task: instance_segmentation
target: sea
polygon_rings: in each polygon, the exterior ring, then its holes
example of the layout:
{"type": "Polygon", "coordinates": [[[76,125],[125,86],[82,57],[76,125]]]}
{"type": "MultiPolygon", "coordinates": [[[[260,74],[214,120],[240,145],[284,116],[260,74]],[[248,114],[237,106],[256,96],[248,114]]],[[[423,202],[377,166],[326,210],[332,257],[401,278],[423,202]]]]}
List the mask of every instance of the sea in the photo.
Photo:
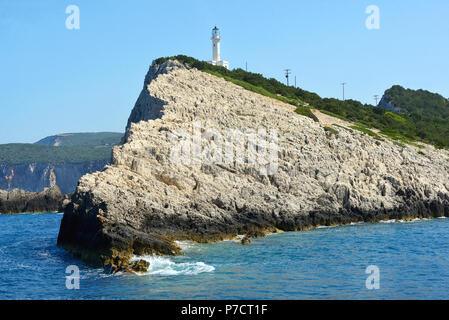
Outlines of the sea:
{"type": "Polygon", "coordinates": [[[239,299],[449,299],[449,219],[418,220],[407,222],[393,220],[382,223],[364,223],[335,227],[321,227],[308,231],[272,234],[260,239],[252,239],[250,245],[242,245],[235,241],[227,241],[211,244],[180,243],[185,255],[173,257],[149,256],[139,257],[151,262],[148,271],[141,275],[125,273],[108,274],[102,269],[84,264],[56,245],[62,215],[55,213],[36,214],[0,215],[0,299],[239,299]]]}

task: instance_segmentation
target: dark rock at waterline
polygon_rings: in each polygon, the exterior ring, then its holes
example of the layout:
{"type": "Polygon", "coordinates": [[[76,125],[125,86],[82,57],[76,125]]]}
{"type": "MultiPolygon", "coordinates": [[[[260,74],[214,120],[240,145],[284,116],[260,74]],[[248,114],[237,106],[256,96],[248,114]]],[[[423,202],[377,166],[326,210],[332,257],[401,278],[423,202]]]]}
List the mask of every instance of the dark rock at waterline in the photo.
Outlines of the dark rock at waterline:
{"type": "Polygon", "coordinates": [[[141,259],[137,261],[126,263],[125,264],[123,260],[116,259],[116,260],[112,262],[112,261],[107,264],[106,264],[104,268],[106,272],[111,273],[115,273],[120,271],[125,272],[132,273],[130,272],[139,273],[143,273],[147,272],[150,265],[148,261],[141,259]]]}
{"type": "Polygon", "coordinates": [[[68,194],[64,195],[63,199],[60,203],[58,208],[58,212],[61,213],[63,213],[67,205],[70,204],[70,199],[73,194],[72,192],[72,194],[68,194]]]}
{"type": "Polygon", "coordinates": [[[243,245],[250,244],[251,242],[251,240],[246,236],[244,236],[241,240],[241,244],[243,245]]]}
{"type": "Polygon", "coordinates": [[[145,260],[141,260],[143,259],[131,263],[130,269],[134,271],[134,272],[143,273],[147,271],[150,265],[150,263],[145,260]]]}
{"type": "Polygon", "coordinates": [[[62,208],[63,200],[67,198],[62,194],[56,185],[55,187],[45,189],[41,192],[27,192],[22,190],[16,189],[9,192],[0,189],[0,213],[4,214],[28,212],[50,212],[57,211],[62,208]]]}

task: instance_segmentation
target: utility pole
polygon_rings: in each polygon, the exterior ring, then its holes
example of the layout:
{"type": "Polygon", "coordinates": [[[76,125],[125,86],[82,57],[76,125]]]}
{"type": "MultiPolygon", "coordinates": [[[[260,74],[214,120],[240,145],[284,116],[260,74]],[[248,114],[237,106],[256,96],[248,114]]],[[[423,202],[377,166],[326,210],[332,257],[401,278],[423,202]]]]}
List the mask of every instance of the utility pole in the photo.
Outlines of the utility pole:
{"type": "Polygon", "coordinates": [[[376,101],[376,107],[378,105],[378,101],[379,95],[374,95],[375,103],[376,101]]]}
{"type": "Polygon", "coordinates": [[[295,81],[295,88],[297,88],[296,80],[296,76],[294,77],[295,81]]]}
{"type": "Polygon", "coordinates": [[[291,73],[291,69],[285,69],[284,72],[285,70],[285,75],[287,82],[287,86],[289,86],[289,76],[291,73]]]}
{"type": "Polygon", "coordinates": [[[343,101],[345,101],[345,89],[344,88],[347,83],[343,82],[344,83],[341,83],[343,91],[343,101]]]}
{"type": "Polygon", "coordinates": [[[245,69],[247,73],[248,70],[248,65],[246,61],[246,64],[245,69]]]}

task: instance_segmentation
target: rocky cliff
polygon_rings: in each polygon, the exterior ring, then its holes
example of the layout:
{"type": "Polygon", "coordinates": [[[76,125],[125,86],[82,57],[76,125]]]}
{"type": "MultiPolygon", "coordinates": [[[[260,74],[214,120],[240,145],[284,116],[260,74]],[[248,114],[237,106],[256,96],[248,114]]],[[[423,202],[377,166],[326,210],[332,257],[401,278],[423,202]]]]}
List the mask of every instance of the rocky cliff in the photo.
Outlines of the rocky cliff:
{"type": "Polygon", "coordinates": [[[109,265],[115,269],[126,267],[133,254],[178,254],[180,250],[173,240],[215,241],[245,234],[250,237],[262,235],[268,232],[301,230],[320,225],[346,224],[355,221],[376,221],[393,218],[400,218],[449,216],[449,159],[447,151],[427,147],[423,151],[411,146],[404,147],[387,140],[382,141],[338,125],[330,130],[308,118],[294,113],[293,106],[253,93],[213,75],[189,68],[172,60],[160,65],[153,63],[145,79],[144,87],[131,114],[123,144],[113,149],[112,163],[105,170],[82,177],[70,204],[66,207],[57,242],[82,260],[97,264],[109,265]]]}
{"type": "Polygon", "coordinates": [[[0,189],[6,190],[21,189],[30,192],[37,192],[41,191],[45,188],[49,188],[54,186],[58,186],[63,194],[72,193],[75,189],[80,178],[87,173],[91,173],[102,170],[109,160],[103,160],[87,161],[79,163],[62,163],[58,164],[48,163],[0,164],[0,189]]]}
{"type": "Polygon", "coordinates": [[[379,102],[378,106],[385,109],[386,110],[397,112],[398,112],[402,111],[392,103],[391,99],[388,95],[384,94],[379,102]]]}
{"type": "Polygon", "coordinates": [[[16,189],[9,192],[0,189],[0,214],[5,214],[27,212],[51,212],[59,210],[61,208],[64,198],[57,186],[45,189],[41,192],[25,192],[25,191],[16,189]]]}

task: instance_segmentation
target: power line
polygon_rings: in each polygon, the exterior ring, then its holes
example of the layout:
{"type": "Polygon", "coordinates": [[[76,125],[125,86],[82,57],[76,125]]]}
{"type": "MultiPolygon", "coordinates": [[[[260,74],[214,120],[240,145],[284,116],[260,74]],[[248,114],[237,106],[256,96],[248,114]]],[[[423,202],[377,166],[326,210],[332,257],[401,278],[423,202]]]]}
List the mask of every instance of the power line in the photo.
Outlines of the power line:
{"type": "Polygon", "coordinates": [[[287,82],[287,86],[289,86],[289,76],[291,73],[291,69],[285,69],[284,72],[285,70],[285,75],[287,82]]]}

